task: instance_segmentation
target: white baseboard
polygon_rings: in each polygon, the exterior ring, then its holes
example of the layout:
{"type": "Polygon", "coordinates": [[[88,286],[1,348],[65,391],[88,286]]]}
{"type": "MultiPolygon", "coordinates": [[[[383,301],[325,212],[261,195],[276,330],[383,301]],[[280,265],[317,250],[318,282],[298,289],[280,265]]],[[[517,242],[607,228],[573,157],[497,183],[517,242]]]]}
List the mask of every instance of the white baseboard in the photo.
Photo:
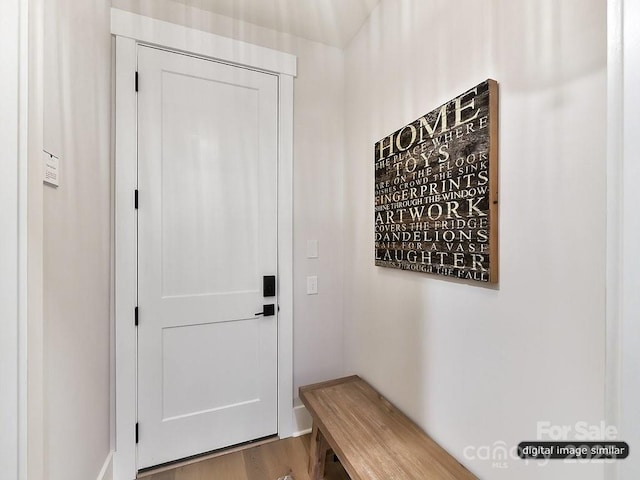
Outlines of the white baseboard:
{"type": "Polygon", "coordinates": [[[310,433],[312,429],[312,419],[305,406],[303,404],[298,406],[294,407],[294,425],[292,437],[298,437],[310,433]]]}
{"type": "Polygon", "coordinates": [[[97,480],[113,480],[113,450],[108,455],[99,474],[98,475],[97,480]]]}

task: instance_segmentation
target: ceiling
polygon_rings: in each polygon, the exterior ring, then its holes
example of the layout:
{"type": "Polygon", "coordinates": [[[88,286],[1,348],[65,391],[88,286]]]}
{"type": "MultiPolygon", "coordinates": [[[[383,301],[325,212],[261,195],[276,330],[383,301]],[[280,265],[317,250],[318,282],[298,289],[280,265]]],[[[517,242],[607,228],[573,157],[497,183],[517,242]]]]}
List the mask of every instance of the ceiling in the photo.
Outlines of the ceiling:
{"type": "Polygon", "coordinates": [[[237,19],[282,32],[305,38],[341,48],[345,47],[358,31],[380,0],[174,0],[180,3],[237,19]]]}

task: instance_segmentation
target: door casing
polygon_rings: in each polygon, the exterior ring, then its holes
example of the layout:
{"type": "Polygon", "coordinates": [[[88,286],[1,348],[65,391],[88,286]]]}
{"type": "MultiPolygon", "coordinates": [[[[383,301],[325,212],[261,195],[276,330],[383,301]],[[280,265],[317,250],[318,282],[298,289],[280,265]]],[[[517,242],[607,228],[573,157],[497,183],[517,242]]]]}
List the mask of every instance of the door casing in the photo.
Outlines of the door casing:
{"type": "Polygon", "coordinates": [[[296,74],[296,57],[289,54],[115,9],[112,9],[111,33],[115,36],[115,190],[114,194],[115,248],[115,444],[113,471],[114,480],[131,480],[137,473],[135,429],[137,414],[136,332],[134,313],[137,302],[137,263],[136,259],[137,229],[134,194],[137,184],[137,95],[135,89],[138,45],[144,44],[271,73],[278,74],[278,279],[279,301],[278,348],[278,433],[281,438],[289,437],[293,432],[293,181],[293,79],[296,74]]]}

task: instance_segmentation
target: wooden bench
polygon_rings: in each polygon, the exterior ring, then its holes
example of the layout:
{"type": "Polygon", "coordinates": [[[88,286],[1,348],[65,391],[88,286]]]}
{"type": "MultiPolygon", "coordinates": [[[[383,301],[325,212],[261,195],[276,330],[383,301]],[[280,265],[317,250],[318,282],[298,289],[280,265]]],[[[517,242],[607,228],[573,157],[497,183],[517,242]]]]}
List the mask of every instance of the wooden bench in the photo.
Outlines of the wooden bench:
{"type": "Polygon", "coordinates": [[[357,375],[300,388],[300,397],[312,416],[313,424],[310,449],[309,470],[311,480],[321,480],[324,475],[324,461],[329,448],[333,450],[352,480],[477,480],[476,476],[471,473],[366,382],[357,375]]]}

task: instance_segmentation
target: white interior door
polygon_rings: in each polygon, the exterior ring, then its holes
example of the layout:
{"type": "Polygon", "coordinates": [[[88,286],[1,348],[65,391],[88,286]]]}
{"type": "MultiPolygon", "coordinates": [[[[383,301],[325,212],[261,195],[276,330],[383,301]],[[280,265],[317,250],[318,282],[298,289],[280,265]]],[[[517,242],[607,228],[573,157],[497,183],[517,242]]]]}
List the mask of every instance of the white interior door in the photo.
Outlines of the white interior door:
{"type": "Polygon", "coordinates": [[[278,83],[277,76],[148,47],[139,47],[138,138],[138,295],[139,315],[138,338],[138,419],[139,425],[138,468],[144,468],[277,433],[277,299],[263,296],[263,275],[277,275],[277,107],[278,83]],[[267,304],[276,304],[274,316],[255,315],[267,304]]]}

